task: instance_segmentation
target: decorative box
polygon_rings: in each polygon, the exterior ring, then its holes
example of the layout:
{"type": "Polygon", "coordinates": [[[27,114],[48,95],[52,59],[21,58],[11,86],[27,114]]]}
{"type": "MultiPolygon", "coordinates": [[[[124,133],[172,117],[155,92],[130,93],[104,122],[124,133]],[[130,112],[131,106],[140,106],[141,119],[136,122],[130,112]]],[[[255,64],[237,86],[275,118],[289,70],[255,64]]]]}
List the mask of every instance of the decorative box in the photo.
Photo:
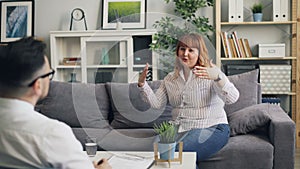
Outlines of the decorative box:
{"type": "Polygon", "coordinates": [[[277,57],[285,57],[285,44],[281,43],[279,44],[258,44],[258,55],[260,58],[277,57]]]}
{"type": "Polygon", "coordinates": [[[260,83],[262,87],[262,93],[265,94],[282,94],[290,92],[291,88],[290,86],[291,80],[291,65],[259,65],[260,73],[260,83]]]}

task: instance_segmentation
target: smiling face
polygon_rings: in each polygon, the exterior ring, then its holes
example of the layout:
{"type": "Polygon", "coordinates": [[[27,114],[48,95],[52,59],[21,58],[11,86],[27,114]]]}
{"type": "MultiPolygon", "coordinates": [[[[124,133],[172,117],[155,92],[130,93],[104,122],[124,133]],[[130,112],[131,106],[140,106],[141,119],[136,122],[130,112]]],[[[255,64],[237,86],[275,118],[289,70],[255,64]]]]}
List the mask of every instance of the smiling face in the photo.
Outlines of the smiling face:
{"type": "Polygon", "coordinates": [[[208,60],[207,51],[203,38],[198,34],[190,33],[192,34],[187,34],[181,37],[178,42],[176,49],[176,53],[178,58],[179,58],[191,69],[193,69],[195,65],[200,66],[207,66],[208,60]]]}

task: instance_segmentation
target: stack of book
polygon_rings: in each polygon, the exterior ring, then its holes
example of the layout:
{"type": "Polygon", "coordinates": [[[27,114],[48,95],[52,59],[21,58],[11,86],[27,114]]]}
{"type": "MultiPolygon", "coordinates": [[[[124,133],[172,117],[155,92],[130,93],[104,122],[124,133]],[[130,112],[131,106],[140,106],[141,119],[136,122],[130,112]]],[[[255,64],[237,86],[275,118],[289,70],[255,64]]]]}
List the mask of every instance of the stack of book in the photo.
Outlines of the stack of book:
{"type": "Polygon", "coordinates": [[[80,65],[81,61],[81,58],[79,57],[66,57],[68,58],[63,58],[63,65],[80,65]]]}
{"type": "Polygon", "coordinates": [[[263,97],[262,99],[262,103],[266,103],[278,105],[280,106],[280,102],[281,102],[280,98],[276,97],[263,97]]]}
{"type": "Polygon", "coordinates": [[[224,57],[227,58],[248,58],[252,57],[252,53],[250,47],[248,39],[244,38],[238,38],[237,31],[232,31],[234,32],[230,33],[223,31],[225,32],[221,32],[221,36],[222,44],[224,52],[224,57]]]}

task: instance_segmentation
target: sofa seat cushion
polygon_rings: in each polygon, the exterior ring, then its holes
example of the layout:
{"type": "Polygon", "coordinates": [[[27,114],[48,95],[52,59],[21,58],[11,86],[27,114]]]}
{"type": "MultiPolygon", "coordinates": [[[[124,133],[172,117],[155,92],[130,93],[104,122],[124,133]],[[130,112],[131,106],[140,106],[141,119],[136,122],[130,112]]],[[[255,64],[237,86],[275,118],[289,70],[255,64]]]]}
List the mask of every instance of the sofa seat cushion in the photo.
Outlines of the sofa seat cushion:
{"type": "Polygon", "coordinates": [[[216,154],[207,160],[203,161],[200,161],[198,165],[202,169],[217,169],[215,168],[230,169],[273,169],[273,161],[274,149],[273,145],[269,143],[268,139],[264,136],[257,135],[251,134],[245,135],[240,135],[232,137],[231,136],[226,146],[216,154]]]}
{"type": "Polygon", "coordinates": [[[48,96],[39,102],[38,102],[36,106],[36,110],[43,114],[47,116],[61,121],[67,124],[72,127],[104,128],[109,126],[108,119],[108,113],[110,108],[110,104],[106,89],[104,84],[95,84],[73,83],[59,82],[55,81],[51,81],[48,96]]]}
{"type": "Polygon", "coordinates": [[[153,151],[153,145],[155,138],[155,133],[153,129],[134,129],[130,128],[132,129],[114,129],[110,132],[102,139],[98,143],[99,146],[103,149],[109,151],[153,151]]]}
{"type": "MultiPolygon", "coordinates": [[[[163,108],[159,110],[151,108],[149,104],[143,101],[141,96],[140,91],[137,86],[137,83],[107,83],[106,86],[112,105],[113,119],[110,125],[114,128],[121,129],[121,128],[125,129],[130,128],[152,128],[154,123],[158,124],[164,121],[169,121],[172,117],[171,113],[172,107],[168,104],[163,108]]],[[[155,91],[160,85],[162,81],[151,81],[153,82],[148,82],[150,87],[155,91]]]]}

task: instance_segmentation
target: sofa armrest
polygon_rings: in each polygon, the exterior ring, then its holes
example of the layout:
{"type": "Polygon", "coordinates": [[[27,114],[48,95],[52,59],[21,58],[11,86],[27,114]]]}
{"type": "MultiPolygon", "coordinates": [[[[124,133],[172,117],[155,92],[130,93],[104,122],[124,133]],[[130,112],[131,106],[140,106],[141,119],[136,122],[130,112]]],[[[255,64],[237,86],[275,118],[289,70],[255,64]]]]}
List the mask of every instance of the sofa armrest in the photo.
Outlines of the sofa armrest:
{"type": "Polygon", "coordinates": [[[271,121],[270,119],[269,134],[270,142],[273,144],[274,148],[274,164],[273,168],[276,169],[283,169],[281,168],[290,169],[294,169],[294,163],[295,141],[295,124],[293,121],[285,112],[280,106],[275,105],[271,105],[269,106],[269,110],[271,121]]]}

